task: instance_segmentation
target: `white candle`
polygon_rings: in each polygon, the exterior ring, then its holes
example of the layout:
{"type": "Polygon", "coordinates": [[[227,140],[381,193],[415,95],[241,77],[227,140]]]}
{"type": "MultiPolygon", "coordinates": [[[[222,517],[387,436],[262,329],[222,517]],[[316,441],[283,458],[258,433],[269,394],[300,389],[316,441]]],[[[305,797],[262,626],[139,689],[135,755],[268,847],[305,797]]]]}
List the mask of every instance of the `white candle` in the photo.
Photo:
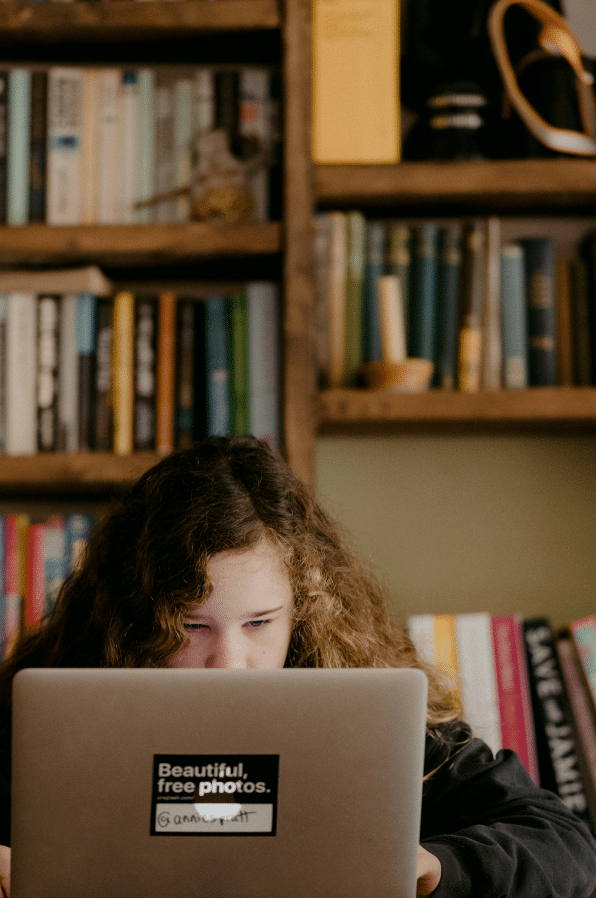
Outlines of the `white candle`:
{"type": "Polygon", "coordinates": [[[382,360],[386,362],[397,363],[404,361],[406,357],[406,349],[404,319],[400,281],[396,275],[385,275],[377,279],[377,292],[381,338],[382,360]]]}

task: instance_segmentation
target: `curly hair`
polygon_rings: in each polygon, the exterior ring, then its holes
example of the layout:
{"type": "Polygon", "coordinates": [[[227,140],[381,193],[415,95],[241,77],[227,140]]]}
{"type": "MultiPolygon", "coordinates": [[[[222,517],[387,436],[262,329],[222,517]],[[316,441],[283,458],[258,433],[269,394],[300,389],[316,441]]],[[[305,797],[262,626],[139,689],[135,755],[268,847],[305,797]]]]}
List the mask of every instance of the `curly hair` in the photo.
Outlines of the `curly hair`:
{"type": "Polygon", "coordinates": [[[208,559],[220,551],[250,549],[265,538],[278,547],[286,565],[294,594],[294,615],[287,667],[418,667],[429,676],[428,728],[433,731],[457,717],[457,706],[438,673],[418,659],[408,635],[389,618],[379,581],[349,546],[338,524],[325,512],[310,490],[267,444],[250,436],[209,438],[189,449],[172,453],[146,472],[125,494],[97,526],[78,568],[63,585],[54,608],[40,629],[24,636],[0,669],[0,706],[9,700],[9,685],[15,672],[24,666],[91,667],[164,667],[188,638],[183,626],[185,615],[209,596],[208,559]]]}

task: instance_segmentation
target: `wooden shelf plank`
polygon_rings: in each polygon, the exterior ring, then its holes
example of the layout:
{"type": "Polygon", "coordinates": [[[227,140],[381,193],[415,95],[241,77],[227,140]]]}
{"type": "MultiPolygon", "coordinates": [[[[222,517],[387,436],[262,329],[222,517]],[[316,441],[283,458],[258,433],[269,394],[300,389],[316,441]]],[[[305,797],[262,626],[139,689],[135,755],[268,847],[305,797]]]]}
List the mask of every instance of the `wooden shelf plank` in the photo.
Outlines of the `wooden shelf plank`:
{"type": "Polygon", "coordinates": [[[537,388],[521,391],[483,391],[476,394],[434,390],[421,394],[409,394],[386,391],[352,390],[329,390],[321,392],[318,398],[318,428],[321,433],[337,431],[411,428],[415,426],[432,429],[450,428],[493,429],[562,429],[567,428],[596,430],[596,388],[537,388]]]}
{"type": "Polygon", "coordinates": [[[158,461],[160,457],[155,453],[141,453],[125,456],[97,452],[76,454],[50,453],[24,457],[0,455],[0,495],[33,493],[37,495],[67,493],[100,493],[116,490],[135,481],[142,473],[158,461]]]}
{"type": "Polygon", "coordinates": [[[215,31],[276,29],[280,27],[280,12],[277,0],[180,0],[173,2],[154,0],[150,3],[141,3],[136,0],[96,0],[71,4],[27,2],[16,0],[6,0],[0,4],[0,43],[29,41],[52,42],[63,40],[77,40],[108,41],[118,39],[157,39],[215,31]]]}
{"type": "Polygon", "coordinates": [[[101,225],[65,227],[38,225],[0,228],[0,265],[5,266],[25,264],[34,265],[58,265],[70,262],[91,262],[106,265],[171,263],[177,261],[188,261],[207,256],[246,256],[274,254],[282,250],[282,229],[279,221],[256,224],[226,225],[221,223],[194,222],[185,224],[126,225],[101,225]]]}
{"type": "Polygon", "coordinates": [[[496,210],[510,208],[584,206],[596,206],[596,160],[568,158],[464,162],[405,162],[394,165],[362,166],[315,166],[315,187],[317,199],[327,205],[363,204],[409,206],[417,205],[438,207],[457,204],[461,206],[496,210]]]}

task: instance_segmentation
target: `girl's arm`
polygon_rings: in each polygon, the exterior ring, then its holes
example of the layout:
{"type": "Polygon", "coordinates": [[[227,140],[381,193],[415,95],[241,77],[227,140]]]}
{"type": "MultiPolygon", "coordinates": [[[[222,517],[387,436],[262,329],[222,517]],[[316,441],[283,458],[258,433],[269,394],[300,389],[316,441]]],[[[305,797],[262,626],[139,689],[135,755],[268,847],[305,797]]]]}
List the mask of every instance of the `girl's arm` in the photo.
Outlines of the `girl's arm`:
{"type": "Polygon", "coordinates": [[[426,771],[437,770],[426,783],[423,796],[421,838],[422,846],[439,859],[442,867],[441,880],[432,898],[443,898],[455,894],[462,898],[481,895],[485,898],[537,898],[588,898],[596,884],[596,844],[586,826],[553,793],[536,787],[515,753],[507,750],[499,752],[496,760],[487,746],[478,739],[465,740],[470,731],[460,723],[449,735],[465,745],[450,749],[431,739],[427,740],[426,771]]]}
{"type": "Polygon", "coordinates": [[[0,845],[0,886],[2,894],[5,898],[9,898],[10,894],[10,863],[11,855],[10,848],[0,845]]]}

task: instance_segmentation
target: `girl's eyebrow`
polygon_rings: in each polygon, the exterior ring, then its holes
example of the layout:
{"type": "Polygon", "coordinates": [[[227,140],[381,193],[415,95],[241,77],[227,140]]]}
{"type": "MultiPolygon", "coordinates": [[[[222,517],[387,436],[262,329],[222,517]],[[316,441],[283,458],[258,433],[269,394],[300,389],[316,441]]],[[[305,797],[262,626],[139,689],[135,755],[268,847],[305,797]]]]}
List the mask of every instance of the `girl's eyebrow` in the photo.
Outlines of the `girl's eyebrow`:
{"type": "Polygon", "coordinates": [[[241,616],[241,619],[250,619],[262,617],[268,615],[273,614],[283,609],[284,605],[281,605],[272,609],[259,612],[252,612],[241,616]]]}

